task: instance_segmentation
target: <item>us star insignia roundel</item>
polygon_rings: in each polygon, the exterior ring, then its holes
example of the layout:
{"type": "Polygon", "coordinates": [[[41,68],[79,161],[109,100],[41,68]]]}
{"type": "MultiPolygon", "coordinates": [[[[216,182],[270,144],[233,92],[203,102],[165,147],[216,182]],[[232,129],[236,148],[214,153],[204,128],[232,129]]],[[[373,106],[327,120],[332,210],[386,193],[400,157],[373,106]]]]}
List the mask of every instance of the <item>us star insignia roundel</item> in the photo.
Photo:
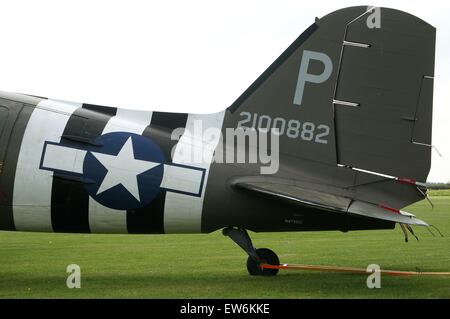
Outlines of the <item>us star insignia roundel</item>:
{"type": "Polygon", "coordinates": [[[46,142],[44,146],[40,168],[50,170],[61,176],[77,177],[84,185],[85,189],[94,200],[107,207],[119,210],[134,209],[142,207],[150,203],[157,195],[161,189],[191,196],[200,196],[203,186],[205,170],[201,168],[171,163],[167,163],[162,151],[158,145],[151,139],[137,134],[126,132],[115,132],[102,135],[86,146],[81,148],[50,142],[46,142]]]}
{"type": "Polygon", "coordinates": [[[105,134],[96,139],[95,144],[103,145],[99,151],[96,146],[89,146],[83,165],[83,176],[86,182],[85,187],[91,197],[103,205],[112,208],[121,209],[138,208],[146,205],[158,194],[164,173],[164,165],[165,159],[159,146],[151,140],[140,135],[129,133],[120,132],[105,134]]]}

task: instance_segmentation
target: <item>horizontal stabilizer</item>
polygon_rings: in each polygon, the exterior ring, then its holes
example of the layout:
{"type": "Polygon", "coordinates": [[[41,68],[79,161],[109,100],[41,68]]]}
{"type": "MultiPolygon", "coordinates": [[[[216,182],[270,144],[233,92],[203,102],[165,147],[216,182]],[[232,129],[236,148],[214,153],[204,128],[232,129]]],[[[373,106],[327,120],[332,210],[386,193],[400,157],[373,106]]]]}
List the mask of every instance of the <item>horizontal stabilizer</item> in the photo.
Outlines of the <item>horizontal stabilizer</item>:
{"type": "Polygon", "coordinates": [[[369,203],[358,201],[354,201],[348,209],[348,213],[363,216],[390,221],[398,223],[414,225],[423,226],[430,226],[425,222],[417,218],[412,214],[401,211],[397,211],[384,207],[381,205],[376,205],[369,203]]]}
{"type": "Polygon", "coordinates": [[[311,189],[303,188],[290,181],[282,180],[275,182],[268,180],[261,179],[261,181],[253,179],[249,180],[239,179],[231,183],[233,187],[250,191],[265,197],[284,201],[295,205],[315,208],[333,212],[355,215],[398,223],[423,226],[428,226],[427,223],[417,218],[412,214],[385,206],[352,199],[342,196],[311,189]]]}

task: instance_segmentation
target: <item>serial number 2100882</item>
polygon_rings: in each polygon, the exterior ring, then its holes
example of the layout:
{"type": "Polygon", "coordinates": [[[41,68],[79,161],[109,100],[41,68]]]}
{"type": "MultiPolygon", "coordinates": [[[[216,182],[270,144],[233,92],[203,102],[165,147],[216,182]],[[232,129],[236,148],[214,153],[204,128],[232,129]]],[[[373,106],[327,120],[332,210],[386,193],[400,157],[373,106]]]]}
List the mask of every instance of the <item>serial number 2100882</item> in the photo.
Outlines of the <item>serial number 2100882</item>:
{"type": "Polygon", "coordinates": [[[277,117],[273,118],[268,115],[258,115],[257,113],[241,112],[240,115],[241,119],[238,123],[238,128],[256,128],[259,130],[263,130],[278,129],[278,135],[285,135],[290,138],[296,139],[299,138],[305,141],[309,141],[322,144],[327,144],[330,131],[330,126],[322,124],[317,125],[311,122],[303,122],[293,119],[287,120],[281,117],[277,117]]]}

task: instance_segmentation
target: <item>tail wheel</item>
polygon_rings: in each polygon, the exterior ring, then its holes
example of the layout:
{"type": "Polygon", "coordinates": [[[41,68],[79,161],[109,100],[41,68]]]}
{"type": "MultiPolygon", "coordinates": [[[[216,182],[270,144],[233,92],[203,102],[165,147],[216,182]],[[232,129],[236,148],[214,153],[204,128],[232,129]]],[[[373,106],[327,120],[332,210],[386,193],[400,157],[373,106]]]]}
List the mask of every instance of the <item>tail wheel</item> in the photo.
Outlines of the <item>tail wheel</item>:
{"type": "Polygon", "coordinates": [[[248,256],[247,263],[247,269],[250,275],[255,276],[274,276],[278,273],[278,269],[264,269],[259,266],[262,264],[279,265],[279,259],[277,255],[271,250],[266,248],[259,248],[261,249],[256,249],[256,253],[260,260],[256,261],[252,258],[248,256]]]}

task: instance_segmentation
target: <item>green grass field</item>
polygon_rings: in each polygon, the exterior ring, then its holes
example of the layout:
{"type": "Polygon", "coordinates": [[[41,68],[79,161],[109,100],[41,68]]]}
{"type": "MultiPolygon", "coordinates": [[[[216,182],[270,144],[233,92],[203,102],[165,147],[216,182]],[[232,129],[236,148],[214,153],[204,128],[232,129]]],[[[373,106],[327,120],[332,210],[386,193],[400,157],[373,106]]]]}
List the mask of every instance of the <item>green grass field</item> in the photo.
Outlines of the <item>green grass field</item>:
{"type": "MultiPolygon", "coordinates": [[[[78,235],[8,232],[0,232],[0,297],[7,298],[233,298],[450,298],[450,277],[428,277],[422,276],[400,277],[381,276],[381,289],[367,289],[365,275],[303,271],[281,271],[277,277],[252,277],[248,275],[245,266],[246,256],[234,243],[219,232],[207,235],[78,235]],[[82,289],[67,289],[66,284],[66,266],[73,263],[81,265],[82,289]]],[[[344,233],[336,232],[251,234],[256,247],[268,247],[277,252],[282,263],[299,263],[361,267],[374,263],[378,264],[384,269],[434,271],[450,271],[450,197],[438,196],[431,198],[436,205],[433,211],[427,202],[423,201],[410,207],[408,211],[439,227],[445,237],[433,236],[424,228],[415,227],[420,240],[405,243],[400,228],[389,231],[367,231],[344,233]]]]}

